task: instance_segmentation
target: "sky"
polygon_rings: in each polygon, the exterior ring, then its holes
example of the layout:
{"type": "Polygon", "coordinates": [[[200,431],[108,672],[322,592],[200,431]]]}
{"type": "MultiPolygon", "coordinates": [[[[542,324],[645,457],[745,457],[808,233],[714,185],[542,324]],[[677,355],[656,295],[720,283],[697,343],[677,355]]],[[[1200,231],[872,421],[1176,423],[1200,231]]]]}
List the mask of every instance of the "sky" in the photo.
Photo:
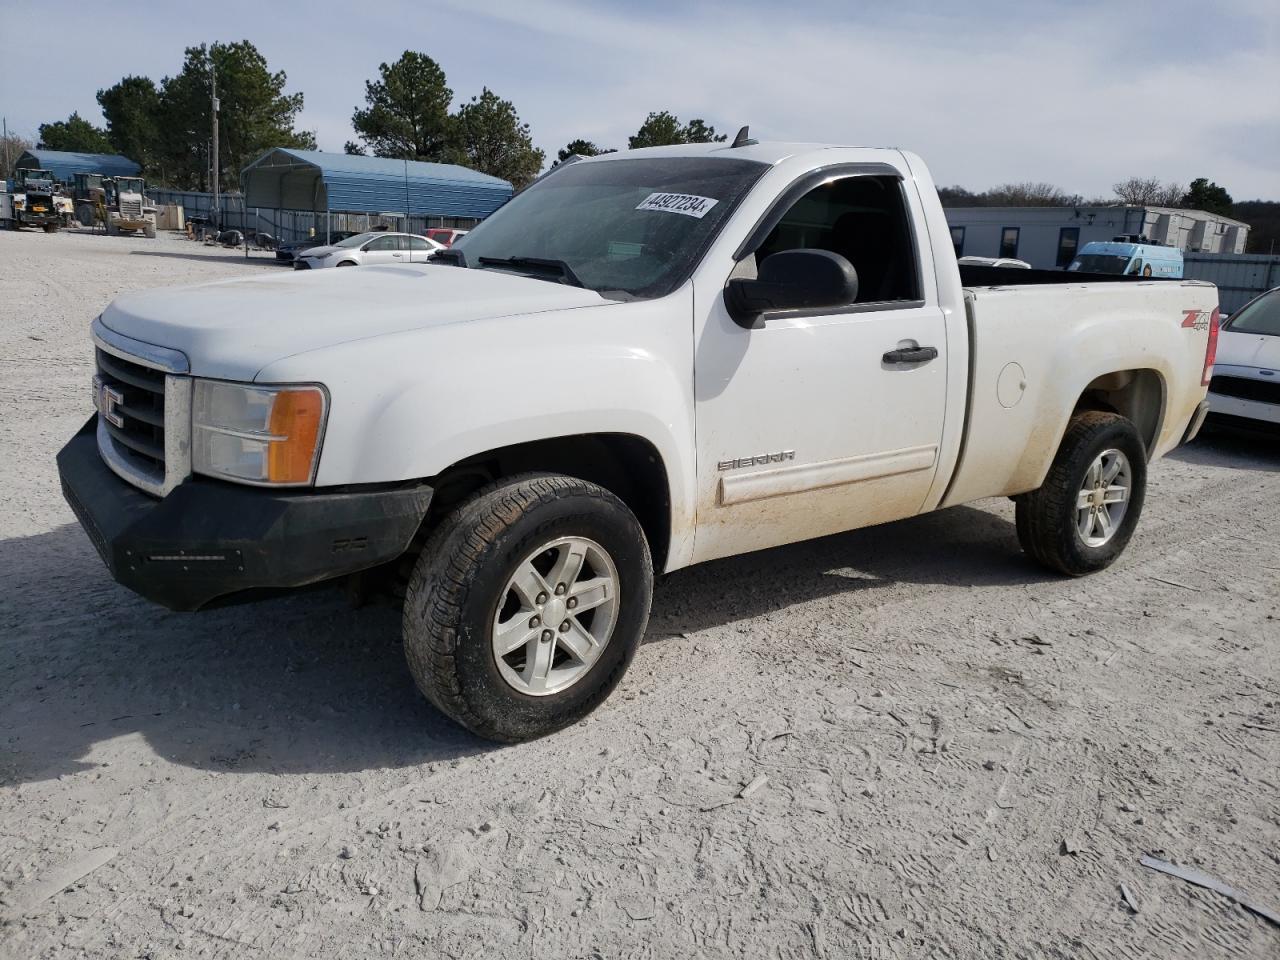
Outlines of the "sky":
{"type": "MultiPolygon", "coordinates": [[[[622,148],[650,111],[666,109],[685,120],[698,116],[730,136],[744,123],[760,139],[903,147],[923,155],[938,182],[979,190],[1007,182],[1046,181],[1088,197],[1110,195],[1112,184],[1133,175],[1187,183],[1202,175],[1226,187],[1236,199],[1280,199],[1280,3],[1275,0],[1166,0],[1158,3],[1081,0],[971,0],[965,3],[894,0],[582,2],[578,0],[447,0],[279,3],[220,0],[210,5],[115,0],[85,29],[81,3],[41,0],[41,17],[57,39],[56,59],[44,44],[7,44],[0,62],[0,111],[11,128],[34,139],[39,123],[66,118],[72,111],[101,124],[94,93],[133,72],[159,80],[180,70],[185,46],[248,38],[306,99],[298,127],[315,131],[322,150],[339,151],[353,137],[350,116],[363,103],[364,83],[407,48],[427,53],[442,65],[458,104],[487,86],[513,103],[549,159],[572,138],[622,148]]],[[[0,15],[9,23],[30,5],[0,0],[0,15]]]]}

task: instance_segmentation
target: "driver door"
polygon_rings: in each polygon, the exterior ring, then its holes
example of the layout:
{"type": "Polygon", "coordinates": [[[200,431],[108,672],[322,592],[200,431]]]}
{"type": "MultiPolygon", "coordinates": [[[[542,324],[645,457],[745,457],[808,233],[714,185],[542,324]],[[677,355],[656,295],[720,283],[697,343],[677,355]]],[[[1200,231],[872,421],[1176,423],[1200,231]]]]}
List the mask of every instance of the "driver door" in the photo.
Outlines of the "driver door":
{"type": "Polygon", "coordinates": [[[696,348],[696,437],[699,485],[695,562],[915,515],[921,509],[935,477],[945,409],[945,322],[933,282],[926,283],[916,239],[923,231],[917,196],[897,176],[853,175],[821,182],[784,210],[757,248],[740,260],[733,274],[752,277],[763,258],[783,250],[814,248],[839,253],[851,262],[860,277],[856,301],[833,307],[763,313],[754,329],[743,329],[728,315],[722,295],[715,298],[696,348]],[[934,347],[934,359],[904,362],[905,350],[934,347]]]}

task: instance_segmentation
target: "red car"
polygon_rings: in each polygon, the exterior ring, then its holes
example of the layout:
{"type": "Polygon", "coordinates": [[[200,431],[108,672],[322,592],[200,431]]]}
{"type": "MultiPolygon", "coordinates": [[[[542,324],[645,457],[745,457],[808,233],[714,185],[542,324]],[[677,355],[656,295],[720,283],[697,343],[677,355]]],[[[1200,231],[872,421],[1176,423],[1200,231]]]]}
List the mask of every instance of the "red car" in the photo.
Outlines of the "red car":
{"type": "Polygon", "coordinates": [[[460,238],[468,233],[466,229],[444,228],[432,228],[425,231],[425,236],[430,239],[442,244],[446,247],[450,247],[460,238]]]}

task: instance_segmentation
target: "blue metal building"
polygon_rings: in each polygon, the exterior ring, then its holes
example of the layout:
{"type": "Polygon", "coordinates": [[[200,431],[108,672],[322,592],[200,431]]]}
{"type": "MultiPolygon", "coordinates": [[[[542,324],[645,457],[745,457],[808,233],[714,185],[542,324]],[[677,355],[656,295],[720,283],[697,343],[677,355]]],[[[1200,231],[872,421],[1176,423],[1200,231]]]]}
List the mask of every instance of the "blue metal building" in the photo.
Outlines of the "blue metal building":
{"type": "Polygon", "coordinates": [[[36,149],[22,152],[16,164],[16,168],[49,170],[60,182],[71,183],[77,173],[100,174],[107,176],[137,176],[140,172],[139,165],[126,157],[119,155],[97,154],[36,149]]]}
{"type": "Polygon", "coordinates": [[[510,182],[455,165],[280,148],[268,152],[244,167],[241,177],[246,206],[325,213],[384,213],[417,217],[422,216],[480,220],[492,213],[513,194],[510,182]]]}

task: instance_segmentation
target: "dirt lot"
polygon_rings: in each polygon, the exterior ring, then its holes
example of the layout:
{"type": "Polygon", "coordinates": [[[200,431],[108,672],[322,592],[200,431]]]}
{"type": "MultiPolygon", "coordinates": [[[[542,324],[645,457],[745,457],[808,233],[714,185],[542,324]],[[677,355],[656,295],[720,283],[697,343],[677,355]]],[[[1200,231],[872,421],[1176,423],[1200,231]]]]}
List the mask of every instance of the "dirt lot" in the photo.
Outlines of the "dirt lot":
{"type": "Polygon", "coordinates": [[[586,723],[538,743],[498,749],[452,728],[418,696],[401,661],[397,610],[349,610],[338,595],[319,594],[189,616],[158,610],[112,583],[60,496],[52,457],[90,413],[88,322],[111,297],[127,289],[245,275],[277,268],[185,242],[0,232],[0,898],[3,957],[498,957],[1157,958],[1280,957],[1280,930],[1221,897],[1138,865],[1143,853],[1195,865],[1280,909],[1280,441],[1216,432],[1155,466],[1140,533],[1116,568],[1081,581],[1050,578],[1018,554],[1009,502],[993,502],[691,569],[660,585],[649,636],[619,694],[586,723]],[[732,799],[758,776],[768,781],[746,798],[732,799]]]}

